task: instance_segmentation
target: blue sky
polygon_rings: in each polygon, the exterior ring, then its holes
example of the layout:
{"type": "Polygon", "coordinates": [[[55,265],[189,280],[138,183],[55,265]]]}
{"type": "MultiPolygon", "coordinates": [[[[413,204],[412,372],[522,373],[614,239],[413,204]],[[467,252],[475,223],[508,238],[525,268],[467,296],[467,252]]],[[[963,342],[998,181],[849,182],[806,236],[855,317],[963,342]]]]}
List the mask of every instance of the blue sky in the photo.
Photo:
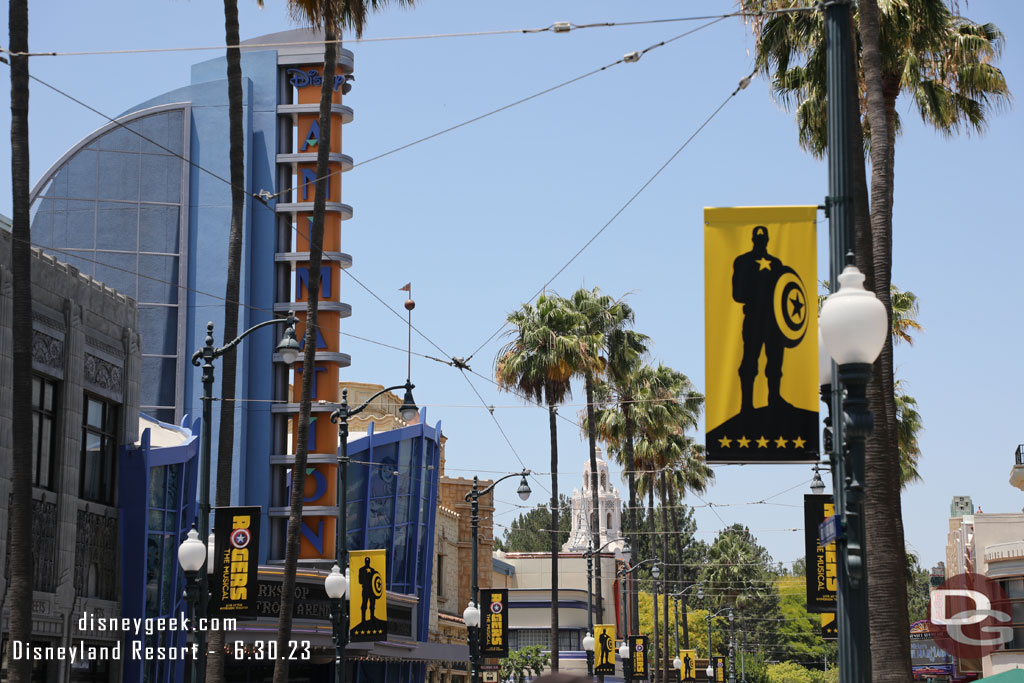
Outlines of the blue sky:
{"type": "MultiPolygon", "coordinates": [[[[436,139],[355,169],[344,177],[344,200],[355,207],[355,218],[345,224],[343,248],[355,258],[352,273],[397,309],[405,298],[396,288],[412,281],[416,325],[450,356],[468,356],[618,211],[752,69],[753,38],[740,19],[726,20],[616,67],[436,139]]],[[[1024,494],[1007,484],[1016,444],[1024,441],[1021,419],[1022,327],[1020,260],[1024,248],[1019,211],[1024,125],[1019,107],[993,115],[986,135],[946,139],[924,126],[905,100],[899,100],[904,129],[897,146],[894,215],[894,282],[920,296],[923,332],[914,346],[897,348],[898,373],[923,414],[921,483],[910,487],[902,499],[907,540],[928,567],[943,558],[950,497],[969,494],[985,512],[1017,512],[1024,504],[1024,494]]],[[[654,339],[654,358],[684,372],[704,390],[702,211],[705,206],[821,203],[827,191],[826,165],[798,149],[792,115],[773,103],[765,80],[754,79],[550,287],[565,295],[583,285],[630,297],[639,329],[654,339]]],[[[625,54],[681,34],[704,21],[574,31],[351,44],[357,81],[346,101],[356,112],[345,132],[345,151],[358,162],[613,62],[625,54]]],[[[220,3],[116,0],[82,3],[62,1],[32,6],[30,48],[36,52],[220,45],[224,41],[220,3]]],[[[507,4],[425,0],[413,11],[392,10],[371,18],[365,38],[544,27],[558,21],[584,23],[672,18],[732,11],[730,2],[579,2],[507,4]]],[[[812,474],[807,466],[721,466],[697,518],[702,538],[710,540],[723,523],[746,523],[779,562],[802,557],[802,501],[812,474]]],[[[221,54],[209,52],[34,58],[31,72],[110,116],[188,81],[190,64],[221,54]]],[[[518,469],[519,462],[464,377],[448,366],[414,357],[415,397],[446,432],[449,475],[518,469]]],[[[106,121],[33,82],[30,107],[32,183],[69,147],[106,121]]],[[[527,467],[550,471],[546,414],[470,376],[527,467]]],[[[1001,64],[1014,94],[1022,92],[1024,12],[1018,3],[974,0],[965,9],[974,20],[995,22],[1008,36],[1001,64]]],[[[405,324],[348,278],[342,290],[353,311],[344,331],[399,346],[406,344],[405,324]]],[[[405,354],[347,338],[353,362],[347,378],[389,384],[404,380],[405,354]]],[[[586,446],[575,426],[559,422],[560,490],[579,487],[586,446]]],[[[245,39],[293,27],[281,2],[261,10],[241,0],[241,35],[245,39]]],[[[490,377],[501,337],[482,348],[470,362],[475,371],[490,377]]],[[[0,163],[0,212],[10,216],[9,150],[4,146],[0,163]]],[[[508,524],[516,515],[512,484],[498,494],[497,523],[508,524]]],[[[414,336],[413,351],[440,356],[428,341],[414,336]]],[[[828,272],[824,255],[826,223],[819,228],[820,271],[828,272]]],[[[566,406],[561,413],[573,418],[582,406],[566,406]]],[[[0,111],[0,126],[10,118],[6,103],[0,111]]],[[[533,504],[547,495],[536,483],[533,504]]]]}

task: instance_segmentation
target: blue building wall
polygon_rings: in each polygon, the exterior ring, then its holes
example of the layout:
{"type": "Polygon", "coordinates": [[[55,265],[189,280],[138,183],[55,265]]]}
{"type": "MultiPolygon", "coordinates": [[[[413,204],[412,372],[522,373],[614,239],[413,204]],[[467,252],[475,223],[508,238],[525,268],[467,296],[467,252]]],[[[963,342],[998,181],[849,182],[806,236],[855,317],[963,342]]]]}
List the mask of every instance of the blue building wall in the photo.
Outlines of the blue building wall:
{"type": "MultiPolygon", "coordinates": [[[[144,429],[138,446],[122,447],[118,460],[118,490],[121,548],[121,616],[133,619],[177,617],[188,612],[183,596],[185,581],[176,556],[178,547],[197,516],[196,494],[198,477],[199,419],[190,428],[161,424],[163,428],[180,432],[185,441],[179,446],[157,447],[151,445],[151,428],[144,429]]],[[[126,655],[123,660],[123,680],[127,683],[150,681],[182,683],[188,661],[156,660],[143,661],[126,655]]],[[[163,647],[183,647],[186,643],[186,631],[170,630],[147,634],[126,632],[124,646],[125,652],[131,652],[133,641],[144,641],[142,646],[163,647]]]]}

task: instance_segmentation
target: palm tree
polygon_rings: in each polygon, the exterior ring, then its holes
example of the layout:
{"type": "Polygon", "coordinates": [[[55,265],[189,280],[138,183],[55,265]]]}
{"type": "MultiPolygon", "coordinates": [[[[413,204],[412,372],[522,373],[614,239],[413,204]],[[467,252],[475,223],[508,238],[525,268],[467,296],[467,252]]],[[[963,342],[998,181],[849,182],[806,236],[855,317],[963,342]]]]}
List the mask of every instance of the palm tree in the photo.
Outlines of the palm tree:
{"type": "MultiPolygon", "coordinates": [[[[601,334],[580,334],[586,328],[583,316],[556,296],[540,295],[535,306],[528,303],[508,316],[507,321],[514,329],[514,338],[499,351],[496,360],[496,380],[500,388],[535,402],[547,404],[550,429],[552,530],[558,529],[558,495],[557,406],[571,395],[571,380],[574,375],[598,372],[601,366],[599,351],[604,342],[601,334]]],[[[552,625],[551,648],[551,669],[558,672],[559,664],[558,563],[559,543],[558,534],[551,533],[551,619],[552,625]]]]}
{"type": "MultiPolygon", "coordinates": [[[[224,340],[234,339],[238,333],[242,236],[242,227],[245,198],[243,103],[237,0],[224,0],[229,124],[229,155],[231,194],[231,214],[229,231],[225,299],[224,340]]],[[[232,348],[222,358],[222,403],[218,431],[217,480],[215,499],[215,506],[227,506],[231,504],[231,484],[233,464],[235,397],[237,370],[237,348],[232,348]]],[[[223,681],[224,654],[223,645],[224,632],[220,630],[209,633],[209,646],[210,654],[207,658],[206,680],[212,683],[223,681]]],[[[256,2],[262,7],[262,0],[256,2]]]]}
{"type": "Polygon", "coordinates": [[[900,290],[894,285],[890,285],[890,298],[892,310],[892,334],[894,343],[904,342],[913,346],[912,332],[920,332],[924,329],[917,319],[919,315],[919,303],[918,298],[913,292],[900,290]]]}
{"type": "Polygon", "coordinates": [[[911,483],[924,481],[918,471],[917,467],[921,454],[918,439],[918,435],[922,428],[922,419],[918,409],[917,400],[903,391],[902,380],[897,379],[895,383],[895,398],[897,410],[897,433],[899,446],[900,482],[900,488],[904,489],[911,483]]]}
{"type": "MultiPolygon", "coordinates": [[[[595,411],[594,419],[599,437],[606,444],[610,456],[615,454],[624,466],[628,487],[628,514],[626,536],[631,547],[638,548],[636,512],[637,508],[636,483],[634,460],[634,440],[635,424],[633,416],[634,401],[645,391],[645,385],[652,379],[652,375],[642,363],[649,341],[647,336],[632,329],[620,328],[611,331],[607,338],[608,357],[606,371],[608,379],[595,387],[595,400],[599,403],[614,401],[615,407],[595,411]]],[[[635,575],[630,575],[626,580],[632,582],[632,596],[630,633],[638,633],[639,621],[638,594],[635,575]]]]}
{"type": "MultiPolygon", "coordinates": [[[[864,231],[858,223],[857,260],[876,294],[892,316],[890,293],[895,140],[900,124],[895,102],[902,93],[910,97],[922,119],[945,135],[983,131],[988,115],[1011,101],[1006,81],[994,62],[1002,50],[1003,36],[993,24],[977,24],[952,12],[943,0],[895,0],[879,5],[876,0],[860,3],[861,66],[865,137],[869,140],[872,165],[870,227],[864,231]]],[[[801,144],[820,156],[825,150],[825,44],[820,13],[767,14],[755,20],[758,66],[772,77],[773,91],[789,106],[795,105],[801,144]]],[[[883,349],[868,386],[869,401],[877,426],[867,445],[865,518],[868,547],[904,547],[899,490],[899,455],[891,336],[883,349]]],[[[903,641],[908,624],[906,610],[893,610],[891,606],[907,604],[900,558],[878,554],[870,558],[872,580],[868,584],[872,639],[872,661],[876,681],[905,680],[909,671],[909,645],[903,641]]],[[[743,7],[758,9],[796,6],[792,0],[759,1],[742,0],[743,7]]]]}
{"type": "MultiPolygon", "coordinates": [[[[578,333],[585,335],[598,335],[603,339],[600,371],[607,367],[608,345],[609,338],[614,332],[624,329],[633,323],[634,317],[633,310],[624,302],[603,294],[596,287],[591,290],[582,288],[573,293],[566,301],[566,305],[579,314],[583,326],[578,333]]],[[[591,532],[592,548],[601,548],[600,536],[599,495],[596,449],[595,396],[595,386],[599,378],[596,366],[588,365],[583,374],[587,402],[585,424],[588,439],[591,480],[590,484],[592,512],[588,520],[591,532]]],[[[600,623],[603,618],[603,597],[600,588],[597,592],[596,613],[600,623]]],[[[595,566],[596,586],[602,587],[602,564],[599,559],[595,566]]]]}
{"type": "MultiPolygon", "coordinates": [[[[11,0],[9,7],[9,54],[11,77],[12,266],[12,396],[31,397],[32,381],[32,304],[29,199],[29,136],[28,121],[29,99],[28,30],[28,0],[11,0]]],[[[11,534],[8,546],[10,561],[10,584],[9,641],[30,642],[32,634],[33,547],[31,513],[32,474],[32,415],[30,402],[25,400],[12,401],[12,445],[10,518],[11,534]]],[[[32,661],[8,659],[8,675],[11,682],[28,683],[32,675],[32,661]]]]}
{"type": "MultiPolygon", "coordinates": [[[[309,262],[304,355],[299,417],[296,426],[297,438],[286,542],[277,645],[280,652],[285,652],[291,636],[292,619],[307,459],[312,386],[315,359],[317,318],[319,300],[326,196],[328,191],[329,157],[331,146],[331,117],[333,84],[337,61],[337,42],[343,28],[351,28],[359,37],[365,25],[368,9],[379,10],[390,4],[388,0],[289,0],[289,9],[294,19],[324,32],[324,62],[319,113],[320,140],[318,146],[313,215],[309,233],[309,262]]],[[[273,683],[285,683],[288,679],[288,659],[279,657],[275,662],[273,683]]],[[[395,0],[400,5],[411,6],[415,0],[395,0]]]]}

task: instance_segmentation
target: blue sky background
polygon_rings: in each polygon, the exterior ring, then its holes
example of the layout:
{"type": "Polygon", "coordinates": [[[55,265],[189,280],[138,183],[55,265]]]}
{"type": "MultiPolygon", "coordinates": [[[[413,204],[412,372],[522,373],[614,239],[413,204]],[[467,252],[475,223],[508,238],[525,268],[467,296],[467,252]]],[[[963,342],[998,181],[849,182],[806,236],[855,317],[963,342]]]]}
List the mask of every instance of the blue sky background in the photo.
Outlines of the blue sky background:
{"type": "MultiPolygon", "coordinates": [[[[468,356],[613,216],[752,69],[753,38],[740,19],[729,19],[590,78],[346,174],[343,195],[356,214],[344,227],[343,249],[354,256],[353,273],[398,310],[405,296],[396,289],[411,280],[417,305],[413,322],[450,356],[468,356]]],[[[898,375],[920,403],[923,484],[912,485],[902,498],[907,540],[928,567],[943,558],[950,497],[969,494],[985,512],[1018,512],[1024,495],[1007,484],[1015,446],[1024,441],[1021,413],[1022,360],[1021,256],[1024,252],[1020,211],[1024,125],[1019,106],[992,115],[986,135],[947,139],[925,127],[905,99],[899,100],[905,129],[897,144],[894,219],[894,282],[920,296],[923,332],[914,346],[897,349],[898,375]]],[[[826,166],[797,148],[794,118],[772,101],[766,81],[756,78],[550,287],[561,294],[594,285],[615,296],[629,292],[639,328],[654,339],[654,358],[684,372],[704,391],[702,212],[705,206],[822,203],[827,187],[826,166]]],[[[345,127],[345,151],[358,162],[575,77],[705,22],[681,22],[569,32],[348,44],[355,54],[354,122],[345,127]]],[[[34,52],[221,45],[224,37],[221,3],[111,0],[96,3],[56,2],[32,5],[30,47],[34,52]]],[[[371,19],[365,38],[544,27],[560,20],[580,24],[719,14],[733,10],[731,2],[583,2],[495,4],[457,0],[423,0],[414,11],[391,10],[371,19]]],[[[746,523],[779,562],[802,557],[802,496],[812,475],[808,466],[720,466],[706,500],[717,507],[696,510],[701,537],[709,541],[724,523],[746,523]]],[[[32,73],[112,116],[146,99],[187,83],[191,64],[223,53],[207,52],[33,58],[32,73]]],[[[518,469],[520,462],[457,369],[414,357],[415,396],[448,435],[447,462],[451,476],[518,469]]],[[[30,125],[32,183],[68,148],[105,120],[33,82],[30,125]]],[[[546,414],[470,376],[525,464],[541,473],[550,471],[546,414]]],[[[1024,91],[1024,12],[1019,3],[975,0],[964,8],[971,19],[996,22],[1008,38],[1001,65],[1015,95],[1024,91]]],[[[404,347],[405,324],[349,279],[343,279],[343,298],[354,306],[344,331],[404,347]]],[[[404,353],[346,338],[353,362],[346,378],[389,384],[404,380],[404,353]]],[[[560,489],[567,493],[579,485],[587,447],[575,426],[559,422],[560,489]]],[[[240,0],[242,39],[292,28],[284,4],[270,1],[264,10],[240,0]]],[[[11,215],[9,147],[0,150],[0,212],[11,215]]],[[[507,525],[520,510],[511,484],[497,496],[496,522],[507,525]]],[[[501,338],[483,347],[470,363],[474,370],[490,378],[501,338]]],[[[827,272],[824,221],[819,228],[820,272],[827,272]]],[[[428,342],[414,336],[413,351],[440,356],[428,342]]],[[[566,406],[561,413],[572,418],[583,406],[566,406]]],[[[10,119],[6,101],[0,111],[0,126],[10,119]]],[[[547,496],[536,483],[531,504],[547,496]]]]}

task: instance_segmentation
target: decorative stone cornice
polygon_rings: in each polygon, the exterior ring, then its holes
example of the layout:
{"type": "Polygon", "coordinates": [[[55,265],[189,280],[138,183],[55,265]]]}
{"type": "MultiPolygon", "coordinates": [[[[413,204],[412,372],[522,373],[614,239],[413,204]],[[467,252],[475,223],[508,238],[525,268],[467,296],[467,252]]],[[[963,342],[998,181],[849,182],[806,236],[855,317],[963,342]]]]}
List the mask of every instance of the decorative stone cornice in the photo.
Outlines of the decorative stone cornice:
{"type": "Polygon", "coordinates": [[[85,357],[84,374],[85,382],[113,394],[120,395],[123,389],[123,372],[121,368],[86,352],[85,357]]]}
{"type": "Polygon", "coordinates": [[[58,370],[63,370],[64,354],[64,342],[58,339],[37,330],[33,329],[32,342],[32,354],[33,362],[58,370]]]}

